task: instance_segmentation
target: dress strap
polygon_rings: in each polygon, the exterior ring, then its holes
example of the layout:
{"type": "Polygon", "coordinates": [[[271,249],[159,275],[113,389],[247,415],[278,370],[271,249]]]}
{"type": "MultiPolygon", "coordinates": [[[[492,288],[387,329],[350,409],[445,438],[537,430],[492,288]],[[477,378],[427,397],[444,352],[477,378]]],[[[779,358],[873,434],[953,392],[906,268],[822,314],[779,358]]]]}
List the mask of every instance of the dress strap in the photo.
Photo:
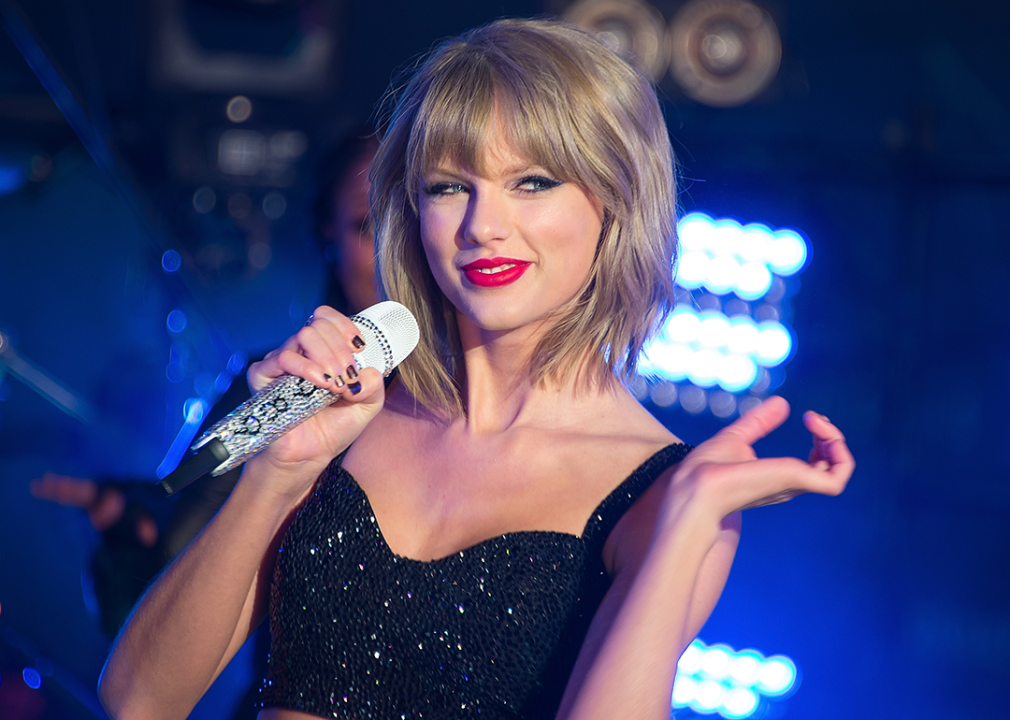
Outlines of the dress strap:
{"type": "Polygon", "coordinates": [[[603,544],[616,524],[624,514],[655,480],[670,466],[681,461],[694,447],[683,443],[673,443],[658,451],[643,463],[599,504],[592,514],[582,534],[582,538],[588,545],[603,544]]]}

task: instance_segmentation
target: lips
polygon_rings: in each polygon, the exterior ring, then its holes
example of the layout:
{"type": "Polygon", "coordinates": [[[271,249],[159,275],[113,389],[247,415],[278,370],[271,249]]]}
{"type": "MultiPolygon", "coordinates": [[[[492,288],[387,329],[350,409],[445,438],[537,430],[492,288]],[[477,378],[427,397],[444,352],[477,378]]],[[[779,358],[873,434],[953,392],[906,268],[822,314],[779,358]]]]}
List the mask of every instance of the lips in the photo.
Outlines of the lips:
{"type": "Polygon", "coordinates": [[[462,267],[462,271],[467,280],[473,284],[482,287],[498,287],[510,284],[519,279],[530,266],[531,262],[508,258],[478,259],[462,267]]]}

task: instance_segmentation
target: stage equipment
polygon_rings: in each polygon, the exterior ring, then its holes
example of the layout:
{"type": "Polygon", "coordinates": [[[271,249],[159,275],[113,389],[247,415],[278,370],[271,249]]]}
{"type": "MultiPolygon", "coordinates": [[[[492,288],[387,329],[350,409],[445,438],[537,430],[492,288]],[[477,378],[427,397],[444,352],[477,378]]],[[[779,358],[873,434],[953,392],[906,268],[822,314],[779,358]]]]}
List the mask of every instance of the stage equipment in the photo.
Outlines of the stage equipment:
{"type": "Polygon", "coordinates": [[[743,413],[756,404],[784,378],[782,367],[792,355],[795,344],[793,333],[787,323],[790,315],[789,298],[797,285],[789,279],[803,270],[809,257],[807,242],[795,229],[771,229],[763,224],[743,224],[731,219],[715,219],[695,211],[682,218],[677,225],[681,249],[676,276],[677,307],[639,357],[638,375],[632,386],[638,398],[665,408],[677,404],[688,413],[697,414],[709,409],[716,417],[727,418],[743,413]]]}
{"type": "Polygon", "coordinates": [[[795,691],[798,675],[797,667],[789,657],[782,655],[767,657],[753,649],[737,651],[725,644],[708,645],[696,639],[689,645],[678,662],[678,670],[673,690],[673,708],[688,708],[707,717],[714,713],[726,718],[734,719],[758,716],[775,716],[770,713],[770,701],[783,698],[795,691]]]}
{"type": "Polygon", "coordinates": [[[94,412],[87,402],[73,394],[14,350],[8,337],[0,332],[0,378],[8,372],[37,393],[67,414],[86,424],[93,423],[94,412]]]}
{"type": "Polygon", "coordinates": [[[290,96],[322,93],[330,84],[332,67],[336,49],[336,35],[326,23],[327,7],[318,0],[278,3],[223,3],[204,0],[161,0],[154,5],[154,24],[156,31],[154,74],[156,80],[166,85],[207,92],[247,92],[261,95],[290,96]],[[207,16],[209,25],[221,29],[221,20],[230,14],[237,32],[248,18],[268,13],[275,15],[278,34],[285,28],[290,28],[284,47],[275,53],[263,52],[262,48],[253,49],[201,37],[198,18],[207,16]],[[221,9],[231,4],[234,9],[221,9]]]}
{"type": "Polygon", "coordinates": [[[668,63],[666,33],[663,16],[655,8],[638,0],[579,0],[565,10],[563,17],[596,35],[601,41],[621,56],[652,81],[657,81],[665,74],[668,63]]]}
{"type": "Polygon", "coordinates": [[[718,107],[731,107],[743,104],[759,95],[771,82],[778,72],[782,51],[780,38],[775,22],[766,11],[746,0],[691,0],[680,8],[671,21],[667,37],[671,75],[686,95],[703,104],[718,107]]]}

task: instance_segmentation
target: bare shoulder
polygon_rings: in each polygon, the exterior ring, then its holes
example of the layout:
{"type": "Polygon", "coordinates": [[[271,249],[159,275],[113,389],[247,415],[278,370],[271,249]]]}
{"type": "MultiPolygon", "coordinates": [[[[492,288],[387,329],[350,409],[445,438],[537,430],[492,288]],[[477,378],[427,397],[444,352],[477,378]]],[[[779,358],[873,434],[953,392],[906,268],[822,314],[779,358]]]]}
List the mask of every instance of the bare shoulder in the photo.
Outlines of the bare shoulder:
{"type": "MultiPolygon", "coordinates": [[[[636,567],[644,557],[651,540],[662,502],[678,463],[674,463],[664,469],[621,518],[610,533],[603,552],[605,563],[612,577],[630,565],[636,567]]],[[[633,436],[641,447],[636,451],[640,457],[645,453],[643,460],[664,447],[682,442],[633,398],[629,396],[628,401],[624,405],[624,411],[630,423],[628,430],[635,431],[633,436]],[[652,448],[651,454],[646,448],[652,448]]]]}

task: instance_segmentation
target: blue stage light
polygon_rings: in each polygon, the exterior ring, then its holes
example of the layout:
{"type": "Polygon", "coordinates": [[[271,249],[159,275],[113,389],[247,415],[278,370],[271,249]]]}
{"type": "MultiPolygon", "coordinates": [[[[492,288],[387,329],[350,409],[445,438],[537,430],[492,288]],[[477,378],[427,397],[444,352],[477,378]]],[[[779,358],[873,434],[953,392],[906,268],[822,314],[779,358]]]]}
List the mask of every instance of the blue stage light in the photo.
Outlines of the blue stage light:
{"type": "Polygon", "coordinates": [[[752,319],[741,316],[729,318],[717,311],[707,310],[700,313],[688,307],[678,306],[662,330],[643,350],[639,365],[639,375],[675,381],[687,380],[700,387],[711,387],[717,384],[727,392],[740,392],[751,386],[758,377],[758,366],[772,367],[784,361],[792,351],[792,339],[787,327],[773,321],[755,323],[752,319]]]}
{"type": "Polygon", "coordinates": [[[245,353],[239,351],[232,354],[229,358],[227,365],[228,371],[234,376],[240,374],[243,370],[247,361],[247,357],[245,353]]]}
{"type": "Polygon", "coordinates": [[[186,328],[188,323],[188,319],[185,313],[179,309],[174,309],[167,316],[166,322],[169,332],[177,334],[183,332],[186,328]]]}
{"type": "Polygon", "coordinates": [[[162,266],[164,271],[169,274],[177,272],[181,267],[182,262],[180,254],[174,250],[167,250],[162,256],[162,266]]]}
{"type": "Polygon", "coordinates": [[[737,651],[725,644],[709,646],[696,639],[685,651],[679,661],[671,700],[673,708],[688,708],[700,714],[715,714],[732,719],[746,718],[756,713],[761,705],[761,697],[774,698],[785,695],[794,689],[797,674],[795,664],[787,656],[779,655],[766,658],[756,650],[737,651]]]}
{"type": "Polygon", "coordinates": [[[765,225],[751,224],[744,226],[731,219],[714,220],[706,214],[697,212],[686,215],[678,224],[681,252],[677,281],[679,285],[688,289],[704,288],[718,295],[722,295],[732,292],[745,299],[755,299],[766,294],[772,286],[772,273],[781,276],[789,276],[801,270],[807,259],[807,244],[796,231],[789,229],[772,230],[765,225]]]}
{"type": "MultiPolygon", "coordinates": [[[[690,408],[681,400],[682,407],[693,414],[708,408],[719,417],[728,417],[749,407],[751,398],[726,396],[748,391],[755,396],[771,389],[767,369],[786,362],[795,348],[793,334],[781,319],[790,315],[784,304],[789,294],[783,278],[801,271],[808,258],[807,241],[792,229],[773,230],[762,224],[743,225],[732,219],[716,220],[703,213],[687,214],[678,224],[681,249],[675,284],[687,291],[680,296],[678,305],[654,340],[644,348],[640,357],[636,395],[642,400],[655,394],[648,387],[673,383],[688,383],[702,390],[702,394],[689,393],[690,408]]],[[[663,398],[685,398],[682,391],[674,388],[673,392],[658,393],[663,398]]]]}
{"type": "Polygon", "coordinates": [[[203,422],[207,408],[207,404],[202,398],[196,397],[191,397],[186,400],[184,404],[183,411],[186,424],[198,426],[203,422]]]}
{"type": "Polygon", "coordinates": [[[23,187],[27,180],[27,177],[23,167],[16,165],[5,165],[0,165],[0,197],[14,192],[23,187]]]}
{"type": "Polygon", "coordinates": [[[26,667],[23,671],[22,676],[26,684],[33,689],[39,689],[42,682],[42,676],[34,667],[26,667]]]}

